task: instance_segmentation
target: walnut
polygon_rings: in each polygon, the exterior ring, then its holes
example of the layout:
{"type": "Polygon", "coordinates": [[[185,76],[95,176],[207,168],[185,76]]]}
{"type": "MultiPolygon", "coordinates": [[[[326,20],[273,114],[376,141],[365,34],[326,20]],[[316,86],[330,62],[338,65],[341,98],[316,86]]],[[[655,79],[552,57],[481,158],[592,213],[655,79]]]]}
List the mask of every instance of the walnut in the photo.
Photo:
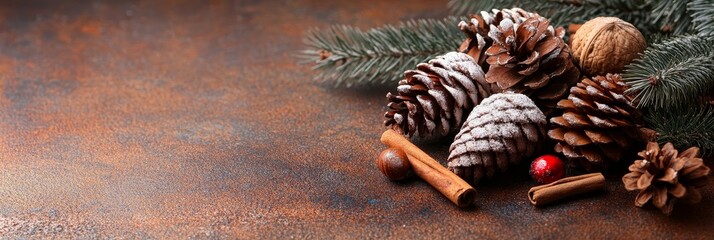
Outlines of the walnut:
{"type": "Polygon", "coordinates": [[[572,44],[571,46],[575,60],[579,65],[582,71],[589,76],[604,75],[608,73],[620,73],[627,64],[637,57],[639,53],[643,52],[647,46],[646,42],[642,33],[631,24],[615,17],[598,17],[583,24],[572,37],[572,44]]]}

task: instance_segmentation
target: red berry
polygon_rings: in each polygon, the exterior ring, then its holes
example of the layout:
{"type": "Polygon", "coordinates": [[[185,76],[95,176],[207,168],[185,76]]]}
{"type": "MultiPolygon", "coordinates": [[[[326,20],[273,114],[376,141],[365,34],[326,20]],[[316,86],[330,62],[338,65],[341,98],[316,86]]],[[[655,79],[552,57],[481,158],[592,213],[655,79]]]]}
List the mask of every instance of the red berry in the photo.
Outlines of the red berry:
{"type": "Polygon", "coordinates": [[[564,164],[561,159],[555,156],[551,155],[545,155],[535,159],[532,163],[530,169],[530,173],[531,177],[539,183],[544,184],[550,183],[560,179],[564,177],[565,173],[565,169],[564,164]]]}

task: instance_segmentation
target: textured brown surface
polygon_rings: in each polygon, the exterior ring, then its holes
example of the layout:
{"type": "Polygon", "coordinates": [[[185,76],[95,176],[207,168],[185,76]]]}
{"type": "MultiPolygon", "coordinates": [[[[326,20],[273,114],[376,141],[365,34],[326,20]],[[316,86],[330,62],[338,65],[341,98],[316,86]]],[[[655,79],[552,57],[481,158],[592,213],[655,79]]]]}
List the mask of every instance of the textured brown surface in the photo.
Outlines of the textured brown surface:
{"type": "MultiPolygon", "coordinates": [[[[525,196],[532,183],[525,177],[478,186],[478,205],[475,209],[461,210],[421,181],[393,185],[374,167],[374,159],[384,147],[379,144],[385,89],[337,89],[310,80],[312,73],[291,58],[301,46],[300,39],[304,29],[342,23],[368,27],[414,17],[435,17],[445,15],[445,1],[216,1],[61,1],[17,1],[0,2],[0,235],[11,237],[155,237],[159,238],[212,237],[361,237],[426,238],[438,235],[451,236],[541,238],[573,237],[608,238],[712,238],[714,207],[714,185],[703,189],[704,201],[696,207],[678,205],[670,218],[653,209],[638,209],[633,206],[635,193],[626,193],[617,177],[609,177],[609,193],[540,209],[532,207],[525,196]]],[[[430,145],[424,149],[438,159],[445,160],[449,142],[430,145]]]]}

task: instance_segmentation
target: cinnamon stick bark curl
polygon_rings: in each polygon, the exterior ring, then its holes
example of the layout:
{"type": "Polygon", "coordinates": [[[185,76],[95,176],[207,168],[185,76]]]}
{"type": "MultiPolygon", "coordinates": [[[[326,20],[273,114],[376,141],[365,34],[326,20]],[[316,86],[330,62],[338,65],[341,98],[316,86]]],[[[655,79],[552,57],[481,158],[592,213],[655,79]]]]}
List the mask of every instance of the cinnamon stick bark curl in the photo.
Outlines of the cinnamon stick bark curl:
{"type": "Polygon", "coordinates": [[[431,185],[459,207],[465,207],[472,204],[475,196],[475,189],[462,179],[444,167],[439,163],[412,143],[402,135],[393,130],[389,129],[384,132],[381,137],[381,142],[390,147],[400,149],[405,152],[410,163],[416,175],[431,185]]]}

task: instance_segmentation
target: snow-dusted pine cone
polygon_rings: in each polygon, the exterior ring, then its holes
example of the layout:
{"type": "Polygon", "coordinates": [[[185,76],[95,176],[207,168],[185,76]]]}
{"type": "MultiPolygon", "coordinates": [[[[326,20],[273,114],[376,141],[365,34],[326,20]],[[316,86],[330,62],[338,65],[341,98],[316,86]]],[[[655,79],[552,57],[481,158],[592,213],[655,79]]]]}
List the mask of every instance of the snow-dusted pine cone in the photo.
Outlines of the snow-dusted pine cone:
{"type": "Polygon", "coordinates": [[[556,152],[562,152],[574,165],[589,171],[598,171],[602,170],[612,163],[618,161],[627,154],[635,155],[633,149],[637,149],[643,146],[645,141],[639,129],[642,123],[642,114],[632,103],[630,98],[623,94],[627,87],[618,74],[609,74],[605,76],[597,76],[592,79],[584,78],[576,86],[571,88],[569,98],[559,101],[557,106],[565,112],[561,115],[550,119],[552,126],[548,133],[549,137],[557,142],[555,148],[556,152]]]}
{"type": "Polygon", "coordinates": [[[489,35],[494,43],[484,52],[488,56],[486,62],[491,65],[485,77],[489,83],[496,83],[500,89],[524,94],[532,98],[535,103],[545,114],[550,116],[553,112],[557,102],[565,97],[569,88],[579,82],[580,72],[574,63],[569,48],[563,40],[564,30],[560,28],[554,29],[545,18],[537,16],[528,18],[521,23],[515,23],[509,19],[502,20],[499,26],[492,26],[489,35]]]}
{"type": "Polygon", "coordinates": [[[504,19],[508,19],[515,23],[521,23],[527,18],[536,16],[540,16],[536,13],[528,12],[519,8],[514,8],[510,9],[502,9],[500,10],[494,9],[490,12],[482,11],[478,14],[471,15],[469,21],[461,21],[458,25],[461,31],[465,33],[467,38],[464,40],[459,48],[459,52],[466,53],[473,57],[487,73],[489,65],[485,61],[486,58],[485,51],[492,45],[493,41],[488,34],[492,25],[498,26],[504,19]]]}
{"type": "Polygon", "coordinates": [[[474,108],[450,147],[450,154],[448,160],[448,168],[466,181],[476,183],[484,176],[492,177],[497,171],[506,171],[510,165],[517,164],[525,157],[531,156],[539,149],[545,138],[546,117],[537,107],[532,100],[523,94],[507,93],[499,93],[484,99],[482,103],[474,108]]]}
{"type": "Polygon", "coordinates": [[[698,189],[706,185],[709,181],[708,176],[710,172],[710,168],[705,165],[702,158],[699,157],[699,148],[692,147],[680,153],[675,149],[671,143],[667,143],[660,149],[659,145],[655,142],[649,142],[645,150],[638,154],[642,159],[634,162],[629,168],[631,172],[622,177],[626,190],[631,191],[640,191],[635,200],[635,205],[641,207],[650,202],[668,216],[670,214],[677,199],[682,199],[694,203],[699,202],[702,197],[698,189]]]}
{"type": "Polygon", "coordinates": [[[482,99],[491,95],[492,91],[489,84],[485,81],[484,73],[472,58],[466,54],[455,52],[451,52],[431,60],[427,63],[417,64],[417,70],[410,70],[405,72],[406,78],[400,81],[397,90],[397,94],[388,93],[387,98],[389,99],[388,110],[385,114],[385,125],[401,133],[410,137],[417,131],[420,137],[439,137],[444,136],[460,128],[464,120],[472,108],[480,103],[482,99]]]}

